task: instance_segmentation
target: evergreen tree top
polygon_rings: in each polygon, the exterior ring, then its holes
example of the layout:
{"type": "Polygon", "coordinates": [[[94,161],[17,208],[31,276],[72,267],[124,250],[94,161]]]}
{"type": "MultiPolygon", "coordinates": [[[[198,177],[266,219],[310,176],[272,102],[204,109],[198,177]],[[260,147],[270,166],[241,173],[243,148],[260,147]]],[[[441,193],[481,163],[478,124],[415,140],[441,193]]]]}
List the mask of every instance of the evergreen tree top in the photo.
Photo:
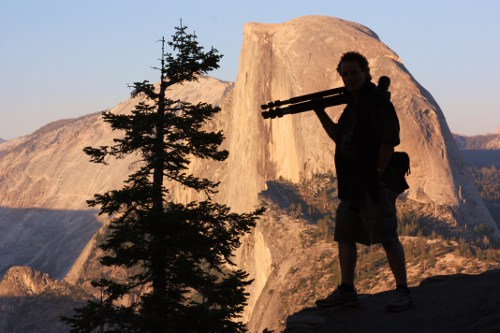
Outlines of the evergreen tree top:
{"type": "Polygon", "coordinates": [[[219,148],[224,138],[222,132],[205,131],[204,126],[221,108],[205,103],[192,104],[188,102],[169,98],[167,89],[170,85],[191,81],[217,67],[221,57],[213,47],[207,53],[198,44],[196,35],[187,33],[187,28],[181,24],[167,44],[172,50],[171,54],[165,51],[165,39],[162,38],[162,55],[160,61],[160,86],[156,87],[147,81],[134,83],[132,96],[143,96],[131,114],[103,113],[103,118],[113,129],[124,133],[123,137],[115,138],[112,146],[88,147],[84,149],[94,163],[110,164],[109,157],[122,158],[131,154],[139,157],[138,170],[128,176],[122,188],[96,195],[88,202],[90,206],[100,206],[100,214],[108,214],[111,218],[106,237],[99,247],[105,254],[99,259],[102,266],[121,267],[129,272],[126,281],[103,277],[93,282],[94,287],[102,289],[101,300],[90,300],[86,306],[75,310],[74,318],[63,318],[72,328],[72,332],[245,332],[245,325],[236,321],[246,304],[247,294],[244,289],[250,282],[248,274],[240,270],[228,270],[233,252],[240,244],[240,237],[250,232],[263,210],[242,214],[232,213],[229,207],[212,201],[211,194],[215,193],[218,182],[193,175],[189,171],[189,165],[193,157],[223,162],[229,153],[219,148]],[[166,180],[178,183],[189,189],[205,193],[205,201],[185,203],[169,201],[166,180]],[[138,301],[120,305],[126,295],[138,301]]]}

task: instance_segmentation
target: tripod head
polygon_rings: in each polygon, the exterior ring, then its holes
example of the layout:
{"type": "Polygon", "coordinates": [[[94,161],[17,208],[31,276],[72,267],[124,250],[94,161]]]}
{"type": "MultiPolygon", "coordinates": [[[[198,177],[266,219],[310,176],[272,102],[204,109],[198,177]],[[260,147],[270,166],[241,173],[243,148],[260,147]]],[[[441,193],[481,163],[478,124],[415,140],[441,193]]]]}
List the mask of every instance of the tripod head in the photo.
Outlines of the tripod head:
{"type": "MultiPolygon", "coordinates": [[[[348,103],[349,99],[349,95],[344,87],[340,87],[314,93],[293,97],[287,100],[282,101],[278,100],[270,102],[261,106],[261,110],[266,110],[261,113],[264,119],[273,119],[277,117],[282,117],[286,114],[293,114],[303,112],[320,108],[324,108],[348,103]]],[[[390,79],[386,76],[379,77],[378,85],[378,89],[384,92],[390,97],[390,93],[388,90],[390,83],[390,79]]]]}

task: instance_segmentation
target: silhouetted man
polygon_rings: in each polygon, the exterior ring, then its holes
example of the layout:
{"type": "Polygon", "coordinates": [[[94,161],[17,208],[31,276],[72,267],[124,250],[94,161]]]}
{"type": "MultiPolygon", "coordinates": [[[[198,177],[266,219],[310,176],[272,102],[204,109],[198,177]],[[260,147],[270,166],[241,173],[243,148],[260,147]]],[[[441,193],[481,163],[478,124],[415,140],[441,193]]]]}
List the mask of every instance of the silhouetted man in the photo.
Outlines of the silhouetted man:
{"type": "Polygon", "coordinates": [[[324,299],[315,302],[319,307],[348,306],[359,306],[358,298],[354,285],[354,275],[357,258],[357,243],[368,245],[382,243],[397,285],[393,299],[387,306],[387,311],[401,311],[411,308],[413,304],[407,282],[404,251],[397,234],[397,223],[395,202],[397,194],[389,188],[384,180],[384,174],[396,146],[400,143],[399,136],[399,122],[393,106],[386,94],[378,90],[372,82],[368,62],[364,56],[356,52],[348,52],[342,56],[337,69],[350,96],[350,101],[339,119],[335,124],[322,108],[315,111],[328,135],[336,143],[335,158],[340,203],[337,209],[334,240],[338,243],[338,247],[341,276],[341,285],[324,299]]]}

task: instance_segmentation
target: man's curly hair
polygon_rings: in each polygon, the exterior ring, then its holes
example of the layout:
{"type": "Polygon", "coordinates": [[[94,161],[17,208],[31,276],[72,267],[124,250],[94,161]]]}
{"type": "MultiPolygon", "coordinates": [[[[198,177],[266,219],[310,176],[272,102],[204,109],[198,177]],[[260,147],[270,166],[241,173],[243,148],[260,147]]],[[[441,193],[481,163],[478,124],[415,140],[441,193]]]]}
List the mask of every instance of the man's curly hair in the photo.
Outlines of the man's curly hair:
{"type": "Polygon", "coordinates": [[[341,74],[340,70],[342,62],[356,62],[359,64],[360,68],[363,72],[367,74],[367,81],[371,81],[372,78],[370,72],[369,64],[367,60],[363,55],[358,52],[354,51],[349,51],[351,52],[347,52],[342,55],[337,67],[337,71],[340,75],[341,74]]]}

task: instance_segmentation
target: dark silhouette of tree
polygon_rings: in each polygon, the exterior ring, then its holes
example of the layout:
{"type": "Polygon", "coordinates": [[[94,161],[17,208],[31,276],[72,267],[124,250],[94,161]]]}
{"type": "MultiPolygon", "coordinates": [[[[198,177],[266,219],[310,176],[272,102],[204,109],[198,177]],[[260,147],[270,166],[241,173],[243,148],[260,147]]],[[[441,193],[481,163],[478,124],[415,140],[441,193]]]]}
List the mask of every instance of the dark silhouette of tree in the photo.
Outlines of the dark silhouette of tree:
{"type": "Polygon", "coordinates": [[[146,81],[134,83],[132,96],[142,99],[130,114],[103,113],[103,118],[115,130],[124,131],[124,138],[115,138],[113,146],[88,147],[84,149],[94,163],[107,164],[108,157],[121,158],[131,154],[139,155],[138,171],[128,176],[123,188],[96,195],[89,205],[100,207],[100,213],[111,216],[110,233],[99,247],[107,254],[100,259],[101,265],[127,268],[130,274],[124,283],[102,278],[91,283],[104,293],[100,300],[89,300],[86,306],[76,309],[73,317],[62,319],[71,326],[72,332],[245,332],[245,326],[236,320],[245,306],[248,295],[244,289],[249,283],[248,274],[241,270],[229,269],[233,264],[230,256],[240,244],[240,237],[251,230],[263,209],[243,214],[232,213],[229,207],[213,202],[212,195],[216,192],[217,182],[197,177],[187,171],[192,158],[224,161],[229,153],[219,148],[224,138],[222,132],[206,132],[203,125],[221,109],[205,103],[192,104],[185,101],[168,99],[167,95],[169,86],[195,80],[200,76],[216,68],[221,57],[214,48],[207,52],[200,47],[194,34],[189,34],[181,23],[168,43],[163,37],[159,87],[146,81]],[[178,182],[185,187],[205,194],[205,200],[185,204],[167,200],[169,190],[164,186],[166,181],[178,182]],[[138,295],[137,300],[128,306],[120,305],[120,301],[128,294],[138,295]],[[169,46],[173,53],[165,52],[165,43],[169,46]]]}

